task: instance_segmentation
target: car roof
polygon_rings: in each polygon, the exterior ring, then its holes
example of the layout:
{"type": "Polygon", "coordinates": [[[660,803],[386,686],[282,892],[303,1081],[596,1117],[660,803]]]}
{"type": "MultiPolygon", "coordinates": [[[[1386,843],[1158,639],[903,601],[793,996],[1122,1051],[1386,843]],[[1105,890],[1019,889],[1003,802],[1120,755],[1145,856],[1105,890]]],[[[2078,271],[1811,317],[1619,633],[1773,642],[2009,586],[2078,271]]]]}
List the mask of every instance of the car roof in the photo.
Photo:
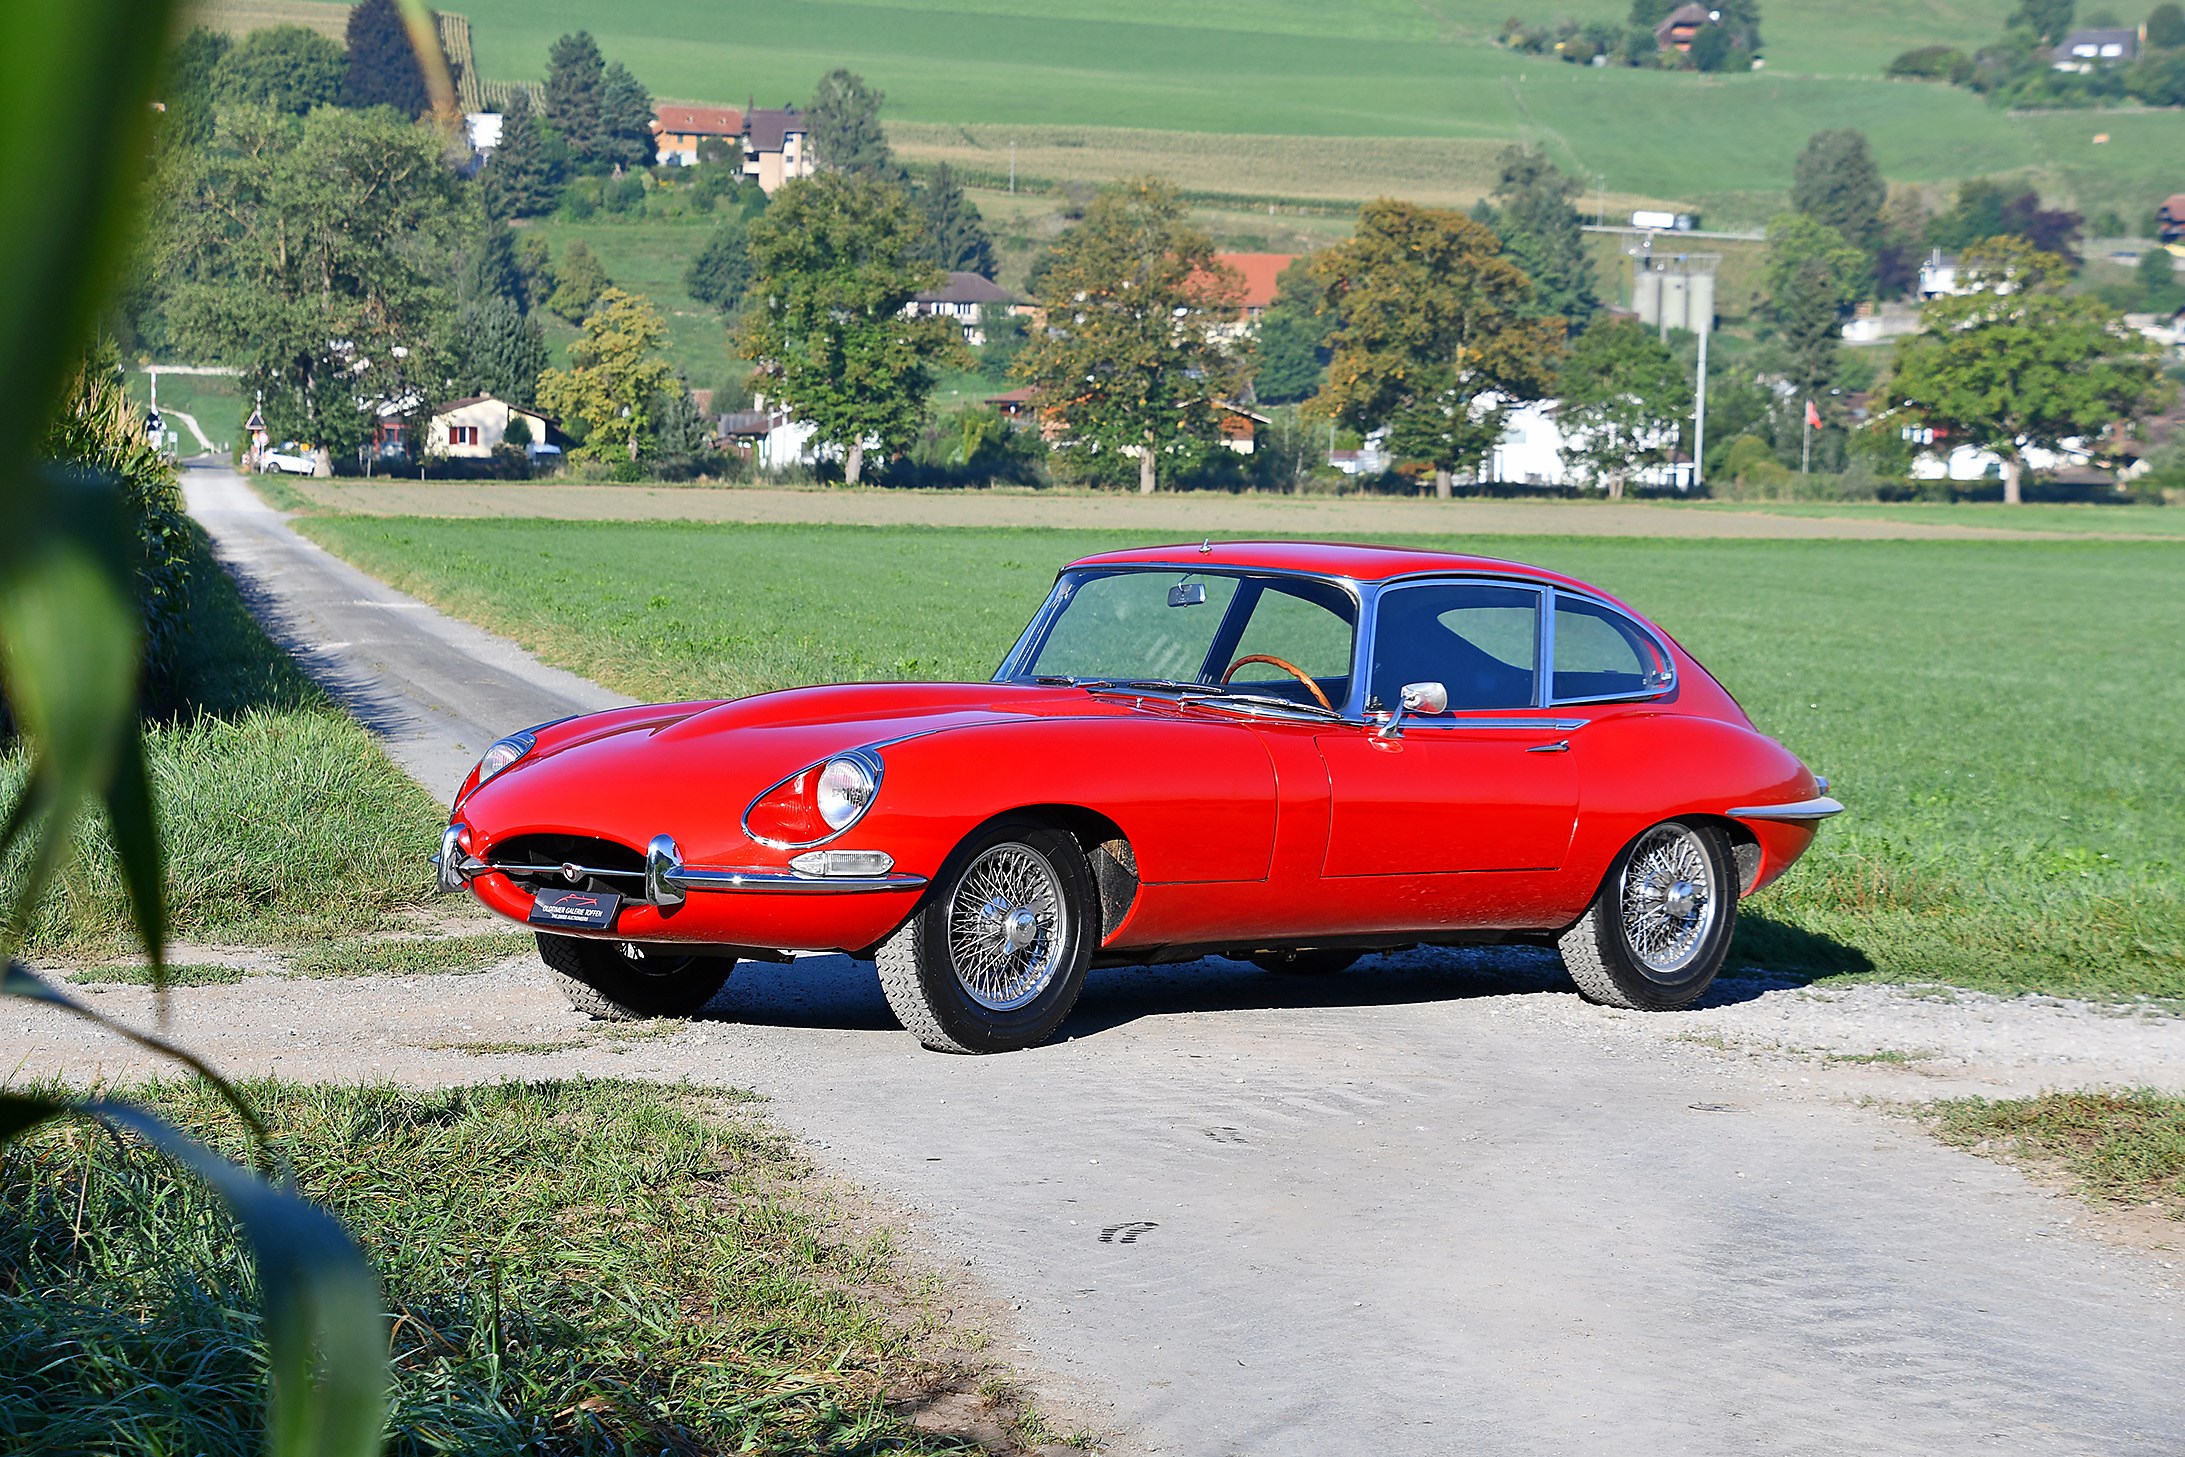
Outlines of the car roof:
{"type": "Polygon", "coordinates": [[[1477,573],[1517,577],[1569,586],[1603,596],[1598,590],[1574,578],[1518,562],[1477,555],[1362,544],[1300,541],[1223,541],[1210,540],[1107,552],[1085,557],[1071,564],[1072,568],[1126,565],[1164,565],[1205,568],[1233,567],[1309,573],[1372,582],[1422,574],[1477,573]]]}

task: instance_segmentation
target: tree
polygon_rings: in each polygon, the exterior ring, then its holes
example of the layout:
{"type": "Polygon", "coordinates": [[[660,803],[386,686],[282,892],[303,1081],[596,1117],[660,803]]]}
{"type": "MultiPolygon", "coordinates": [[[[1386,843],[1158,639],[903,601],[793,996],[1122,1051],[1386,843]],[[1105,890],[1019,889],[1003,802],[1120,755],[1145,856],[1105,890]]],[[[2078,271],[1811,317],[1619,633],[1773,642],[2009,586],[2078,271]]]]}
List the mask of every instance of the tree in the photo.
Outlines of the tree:
{"type": "Polygon", "coordinates": [[[1734,45],[1748,54],[1757,54],[1762,48],[1758,0],[1719,0],[1711,7],[1721,28],[1725,30],[1734,45]]]}
{"type": "Polygon", "coordinates": [[[2161,49],[2151,47],[2127,71],[2124,83],[2129,94],[2146,104],[2158,106],[2185,106],[2185,48],[2161,49]]]}
{"type": "Polygon", "coordinates": [[[2038,250],[2059,255],[2076,268],[2080,261],[2075,245],[2079,241],[2085,220],[2078,211],[2066,209],[2043,209],[2039,193],[2030,190],[2005,201],[2001,211],[2002,235],[2024,238],[2038,250]]]}
{"type": "Polygon", "coordinates": [[[657,142],[651,130],[656,114],[651,94],[619,60],[604,67],[601,89],[602,161],[627,168],[642,168],[653,164],[657,157],[657,142]]]}
{"type": "Polygon", "coordinates": [[[1919,269],[1928,251],[1926,236],[1931,219],[1920,189],[1908,188],[1892,193],[1884,205],[1880,217],[1880,245],[1875,249],[1873,266],[1876,294],[1882,298],[1895,298],[1911,291],[1917,281],[1919,269]]]}
{"type": "Polygon", "coordinates": [[[1733,47],[1728,29],[1720,23],[1710,23],[1700,27],[1691,40],[1687,54],[1694,68],[1703,72],[1717,72],[1727,69],[1733,56],[1733,47]]]}
{"type": "Polygon", "coordinates": [[[1610,500],[1620,499],[1629,480],[1640,471],[1673,460],[1682,423],[1692,406],[1692,381],[1681,362],[1649,328],[1628,317],[1599,320],[1572,344],[1563,369],[1558,423],[1567,442],[1562,453],[1566,463],[1585,471],[1589,479],[1606,487],[1610,500]]]}
{"type": "Polygon", "coordinates": [[[1141,493],[1156,489],[1161,459],[1212,446],[1220,439],[1221,403],[1242,390],[1242,371],[1224,338],[1241,296],[1241,278],[1216,262],[1212,240],[1189,224],[1186,205],[1174,187],[1157,178],[1112,183],[1095,195],[1082,222],[1058,238],[1038,292],[1049,325],[1018,358],[1015,372],[1037,390],[1039,411],[1062,435],[1061,451],[1094,464],[1136,456],[1141,493]]]}
{"type": "Polygon", "coordinates": [[[2185,48],[2185,10],[2178,4],[2166,0],[2150,11],[2145,24],[2145,40],[2150,47],[2169,49],[2185,48]]]}
{"type": "Polygon", "coordinates": [[[1933,219],[1928,228],[1928,240],[1933,247],[1954,251],[1960,250],[1984,239],[2003,235],[2007,231],[2003,216],[2006,194],[1999,185],[1985,178],[1971,178],[1960,182],[1953,205],[1933,219]]]}
{"type": "Polygon", "coordinates": [[[213,70],[214,101],[224,106],[262,106],[300,116],[318,107],[336,104],[342,93],[347,63],[345,52],[331,39],[298,25],[282,25],[252,31],[242,42],[230,49],[213,70]]]}
{"type": "Polygon", "coordinates": [[[1574,331],[1584,328],[1600,307],[1593,264],[1584,242],[1583,221],[1572,202],[1582,190],[1579,182],[1558,169],[1544,151],[1530,147],[1511,147],[1500,154],[1500,171],[1490,216],[1474,216],[1501,235],[1506,256],[1531,280],[1540,311],[1563,317],[1574,331]]]}
{"type": "Polygon", "coordinates": [[[350,13],[346,33],[347,67],[342,96],[344,105],[359,109],[386,104],[414,119],[431,106],[423,74],[396,0],[361,0],[350,13]]]}
{"type": "Polygon", "coordinates": [[[554,270],[555,285],[546,305],[554,313],[572,323],[582,323],[612,286],[603,267],[583,242],[578,239],[567,246],[554,270]]]}
{"type": "Polygon", "coordinates": [[[1322,376],[1318,330],[1313,319],[1295,310],[1270,309],[1263,315],[1258,329],[1256,365],[1253,386],[1256,399],[1265,404],[1297,403],[1313,395],[1320,387],[1322,376]]]}
{"type": "Polygon", "coordinates": [[[2023,28],[2031,31],[2043,42],[2052,46],[2061,42],[2071,31],[2076,7],[2076,0],[2019,0],[2019,4],[2006,23],[2008,28],[2023,28]]]}
{"type": "Polygon", "coordinates": [[[1951,440],[1985,448],[2002,458],[2005,501],[2021,502],[2025,451],[2035,446],[2055,451],[2065,439],[2093,439],[2113,423],[2159,406],[2166,392],[2156,348],[2092,295],[2068,296],[2062,291],[2071,271],[2065,260],[2009,237],[1978,243],[1959,260],[1959,280],[1971,291],[1930,301],[1923,311],[1923,333],[1903,342],[1882,393],[1902,419],[1949,432],[1951,440]]]}
{"type": "Polygon", "coordinates": [[[1866,291],[1867,260],[1834,229],[1802,213],[1784,213],[1769,223],[1766,274],[1769,305],[1788,356],[1786,375],[1808,398],[1820,395],[1834,375],[1840,346],[1842,315],[1866,291]]]}
{"type": "Polygon", "coordinates": [[[2143,307],[2154,312],[2172,312],[2185,303],[2185,287],[2181,287],[2177,274],[2175,258],[2163,246],[2150,247],[2142,254],[2136,268],[2136,281],[2143,295],[2143,307]]]}
{"type": "Polygon", "coordinates": [[[514,300],[497,294],[465,303],[456,315],[454,335],[447,350],[453,362],[451,376],[456,390],[463,395],[490,394],[508,402],[529,406],[536,402],[540,378],[549,364],[546,343],[537,320],[526,317],[514,300]]]}
{"type": "Polygon", "coordinates": [[[915,437],[942,365],[969,362],[954,320],[904,315],[915,294],[939,285],[940,273],[922,257],[922,217],[900,187],[890,182],[833,172],[785,183],[750,232],[751,300],[737,337],[744,355],[757,363],[751,382],[814,428],[818,441],[843,451],[845,480],[857,485],[869,442],[891,453],[906,449],[915,437]]]}
{"type": "Polygon", "coordinates": [[[185,159],[151,229],[178,343],[203,358],[242,366],[246,390],[263,388],[267,422],[275,437],[310,441],[338,455],[351,451],[370,435],[376,402],[416,397],[441,386],[434,347],[451,302],[441,280],[466,225],[464,201],[437,131],[388,114],[323,108],[300,120],[258,107],[224,113],[216,146],[185,159]]]}
{"type": "Polygon", "coordinates": [[[513,234],[506,224],[495,218],[490,218],[464,254],[458,275],[457,295],[460,302],[470,303],[496,297],[508,299],[521,312],[527,312],[531,305],[523,270],[517,259],[513,234]]]}
{"type": "Polygon", "coordinates": [[[515,248],[515,261],[522,279],[525,308],[529,312],[545,305],[557,285],[549,246],[544,238],[532,231],[518,241],[515,248]]]}
{"type": "Polygon", "coordinates": [[[233,48],[230,36],[199,25],[186,32],[167,55],[159,92],[164,108],[161,119],[161,138],[175,147],[198,147],[210,142],[214,133],[215,77],[220,63],[233,48]]]}
{"type": "Polygon", "coordinates": [[[718,223],[685,275],[686,288],[692,297],[725,313],[733,313],[740,307],[752,279],[753,269],[748,225],[740,214],[732,214],[718,223]]]}
{"type": "Polygon", "coordinates": [[[1792,209],[1836,230],[1846,242],[1871,256],[1882,243],[1881,212],[1888,195],[1887,187],[1873,159],[1865,133],[1852,127],[1813,133],[1796,160],[1790,198],[1792,209]]]}
{"type": "Polygon", "coordinates": [[[1511,404],[1543,398],[1553,389],[1564,329],[1559,319],[1539,317],[1530,280],[1502,254],[1494,233],[1457,213],[1385,199],[1364,205],[1354,237],[1315,256],[1312,273],[1328,290],[1321,308],[1335,320],[1328,380],[1313,407],[1362,433],[1387,428],[1392,453],[1432,465],[1438,496],[1449,496],[1453,472],[1478,466],[1499,439],[1511,404]]]}
{"type": "Polygon", "coordinates": [[[513,218],[541,216],[555,208],[566,163],[566,150],[559,136],[543,118],[534,113],[528,91],[518,89],[504,114],[501,142],[487,164],[483,176],[486,206],[497,216],[513,218]]]}
{"type": "Polygon", "coordinates": [[[597,306],[585,320],[583,336],[570,347],[571,369],[549,369],[539,377],[538,398],[544,409],[585,424],[587,432],[577,455],[606,461],[620,454],[637,461],[641,442],[650,436],[672,370],[655,355],[667,332],[663,318],[648,300],[609,286],[599,297],[597,306]]]}
{"type": "Polygon", "coordinates": [[[550,49],[545,90],[545,116],[563,138],[572,159],[579,165],[593,165],[605,160],[606,143],[604,83],[604,63],[595,41],[586,30],[562,35],[550,49]]]}
{"type": "Polygon", "coordinates": [[[838,67],[820,80],[807,109],[808,141],[819,167],[829,171],[867,178],[895,178],[899,172],[878,117],[883,94],[868,87],[859,75],[838,67]]]}
{"type": "Polygon", "coordinates": [[[668,381],[662,393],[660,409],[649,438],[644,442],[645,453],[674,478],[683,478],[692,473],[694,462],[711,450],[715,428],[699,408],[686,380],[677,375],[668,381]]]}
{"type": "Polygon", "coordinates": [[[965,192],[953,168],[944,162],[937,165],[916,195],[924,216],[928,242],[927,254],[943,271],[974,272],[992,280],[997,268],[992,242],[984,227],[981,213],[965,192]]]}

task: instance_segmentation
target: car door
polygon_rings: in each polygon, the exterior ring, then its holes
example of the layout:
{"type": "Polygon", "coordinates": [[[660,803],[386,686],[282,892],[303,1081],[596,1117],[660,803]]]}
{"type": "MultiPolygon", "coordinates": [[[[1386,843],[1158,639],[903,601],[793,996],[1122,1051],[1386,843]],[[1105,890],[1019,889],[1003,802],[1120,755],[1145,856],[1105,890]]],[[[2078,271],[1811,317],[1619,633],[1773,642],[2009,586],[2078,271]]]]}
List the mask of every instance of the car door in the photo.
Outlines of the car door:
{"type": "Polygon", "coordinates": [[[1542,635],[1545,588],[1476,579],[1392,585],[1377,600],[1368,668],[1369,709],[1395,710],[1405,683],[1439,682],[1449,695],[1446,712],[1403,716],[1393,735],[1372,724],[1325,730],[1315,740],[1330,781],[1330,823],[1322,875],[1331,881],[1557,869],[1569,848],[1579,806],[1582,716],[1558,717],[1542,708],[1542,635]]]}

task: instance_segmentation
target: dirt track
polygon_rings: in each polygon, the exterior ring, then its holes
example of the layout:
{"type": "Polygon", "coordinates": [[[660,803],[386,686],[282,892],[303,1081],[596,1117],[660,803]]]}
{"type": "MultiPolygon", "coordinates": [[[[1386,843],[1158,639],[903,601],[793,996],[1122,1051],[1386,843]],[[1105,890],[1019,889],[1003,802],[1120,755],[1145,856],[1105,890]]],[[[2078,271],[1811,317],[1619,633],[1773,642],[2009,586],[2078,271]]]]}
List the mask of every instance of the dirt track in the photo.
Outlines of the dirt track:
{"type": "Polygon", "coordinates": [[[1279,535],[1338,539],[1396,534],[1557,535],[1675,538],[1986,540],[2090,540],[2086,533],[2049,533],[1964,525],[1767,514],[1764,508],[1733,512],[1626,503],[1531,501],[1440,501],[1375,497],[1172,495],[786,488],[295,481],[288,487],[328,510],[373,515],[889,525],[1084,528],[1169,533],[1177,537],[1279,535]]]}

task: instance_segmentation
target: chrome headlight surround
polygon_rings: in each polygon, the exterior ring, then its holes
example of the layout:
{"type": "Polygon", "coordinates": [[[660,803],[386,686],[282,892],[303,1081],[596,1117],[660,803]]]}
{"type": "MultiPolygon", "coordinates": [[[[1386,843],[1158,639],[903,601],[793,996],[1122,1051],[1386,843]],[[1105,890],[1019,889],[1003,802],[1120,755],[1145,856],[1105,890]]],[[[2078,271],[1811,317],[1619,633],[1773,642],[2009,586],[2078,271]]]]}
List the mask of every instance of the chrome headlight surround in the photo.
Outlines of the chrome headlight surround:
{"type": "Polygon", "coordinates": [[[536,745],[535,735],[528,729],[499,739],[487,749],[477,765],[475,785],[480,786],[530,753],[536,745]]]}
{"type": "Polygon", "coordinates": [[[750,801],[742,817],[742,828],[749,839],[772,848],[801,850],[828,843],[853,827],[863,818],[877,798],[884,775],[884,765],[877,751],[861,746],[807,765],[773,784],[750,801]],[[809,777],[809,806],[818,823],[810,828],[819,832],[800,838],[768,834],[753,826],[753,817],[786,789],[809,777]]]}

